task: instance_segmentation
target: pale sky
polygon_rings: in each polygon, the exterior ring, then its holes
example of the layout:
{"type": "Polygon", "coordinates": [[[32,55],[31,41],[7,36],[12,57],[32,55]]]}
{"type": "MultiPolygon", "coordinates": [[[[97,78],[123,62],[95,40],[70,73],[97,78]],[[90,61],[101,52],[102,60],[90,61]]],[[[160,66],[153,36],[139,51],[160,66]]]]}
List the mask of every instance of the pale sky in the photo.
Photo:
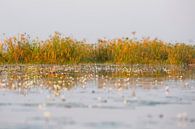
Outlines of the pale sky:
{"type": "Polygon", "coordinates": [[[195,41],[195,0],[0,0],[0,37],[2,38],[4,32],[8,36],[17,34],[23,32],[25,32],[35,37],[37,36],[43,39],[45,39],[55,31],[61,32],[67,36],[71,36],[77,39],[86,39],[87,41],[94,42],[99,38],[107,37],[108,39],[120,37],[130,37],[132,31],[137,31],[137,37],[149,36],[154,38],[156,37],[163,40],[169,41],[190,42],[195,41]]]}

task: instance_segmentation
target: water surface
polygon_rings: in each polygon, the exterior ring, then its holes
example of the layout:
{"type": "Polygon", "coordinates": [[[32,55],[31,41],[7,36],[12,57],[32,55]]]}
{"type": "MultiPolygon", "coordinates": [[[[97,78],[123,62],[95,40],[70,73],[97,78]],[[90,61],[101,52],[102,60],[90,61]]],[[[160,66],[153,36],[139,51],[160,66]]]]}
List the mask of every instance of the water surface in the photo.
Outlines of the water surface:
{"type": "Polygon", "coordinates": [[[134,128],[139,129],[147,129],[166,128],[170,129],[179,128],[184,128],[191,129],[195,127],[195,78],[193,70],[183,70],[177,71],[172,67],[160,68],[162,73],[159,75],[158,69],[150,68],[143,73],[143,67],[133,66],[129,67],[123,66],[79,65],[73,66],[35,65],[22,65],[14,66],[8,65],[0,67],[0,129],[31,129],[56,128],[60,129],[69,128],[75,129],[79,128],[84,129],[101,129],[99,128],[111,129],[115,128],[120,129],[134,128]],[[156,71],[148,74],[151,70],[156,71]]]}

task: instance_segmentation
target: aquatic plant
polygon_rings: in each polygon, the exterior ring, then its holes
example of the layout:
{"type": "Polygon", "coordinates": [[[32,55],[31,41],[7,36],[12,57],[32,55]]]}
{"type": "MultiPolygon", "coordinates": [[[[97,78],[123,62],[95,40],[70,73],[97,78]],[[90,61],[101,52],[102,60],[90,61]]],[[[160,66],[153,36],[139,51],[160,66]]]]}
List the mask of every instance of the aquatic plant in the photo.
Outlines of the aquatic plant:
{"type": "Polygon", "coordinates": [[[68,64],[91,63],[101,63],[124,64],[144,64],[151,65],[162,64],[185,65],[191,63],[195,56],[195,46],[182,43],[172,44],[156,39],[145,38],[141,40],[138,40],[126,38],[122,38],[110,40],[105,40],[107,39],[100,40],[95,44],[88,43],[85,41],[78,41],[72,38],[63,36],[59,33],[55,32],[49,39],[42,41],[37,39],[35,40],[31,40],[30,37],[25,34],[20,35],[7,38],[3,41],[0,42],[0,63],[3,64],[39,64],[68,64]]]}

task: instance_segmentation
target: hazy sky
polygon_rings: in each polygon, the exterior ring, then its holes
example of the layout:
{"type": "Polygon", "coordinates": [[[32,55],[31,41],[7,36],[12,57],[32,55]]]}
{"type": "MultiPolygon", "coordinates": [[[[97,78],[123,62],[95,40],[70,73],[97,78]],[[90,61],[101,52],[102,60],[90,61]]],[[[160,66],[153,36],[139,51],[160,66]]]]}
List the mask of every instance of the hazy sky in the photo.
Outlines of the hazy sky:
{"type": "Polygon", "coordinates": [[[68,36],[71,36],[78,39],[86,39],[93,42],[102,37],[113,38],[130,36],[132,31],[136,31],[138,37],[148,36],[169,41],[183,41],[187,42],[191,40],[195,40],[195,0],[0,0],[0,34],[1,38],[4,32],[7,35],[13,35],[22,32],[26,32],[33,36],[38,36],[44,39],[48,37],[53,31],[58,31],[68,36]]]}

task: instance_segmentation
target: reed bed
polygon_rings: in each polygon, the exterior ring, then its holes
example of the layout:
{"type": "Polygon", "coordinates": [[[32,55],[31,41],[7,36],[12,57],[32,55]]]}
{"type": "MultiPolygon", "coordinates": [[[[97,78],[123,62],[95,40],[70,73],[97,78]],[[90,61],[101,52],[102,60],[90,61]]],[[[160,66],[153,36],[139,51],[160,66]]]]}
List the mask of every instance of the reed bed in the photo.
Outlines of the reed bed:
{"type": "Polygon", "coordinates": [[[190,64],[195,57],[195,46],[182,43],[171,44],[157,39],[153,39],[145,38],[141,40],[130,39],[128,38],[123,38],[108,40],[104,39],[99,41],[95,44],[89,43],[85,41],[79,41],[69,37],[65,37],[60,34],[56,32],[49,38],[43,41],[41,40],[33,40],[25,34],[22,34],[16,37],[17,36],[6,38],[2,41],[0,41],[0,64],[75,64],[96,63],[127,64],[152,64],[159,65],[157,64],[185,65],[190,64]]]}

